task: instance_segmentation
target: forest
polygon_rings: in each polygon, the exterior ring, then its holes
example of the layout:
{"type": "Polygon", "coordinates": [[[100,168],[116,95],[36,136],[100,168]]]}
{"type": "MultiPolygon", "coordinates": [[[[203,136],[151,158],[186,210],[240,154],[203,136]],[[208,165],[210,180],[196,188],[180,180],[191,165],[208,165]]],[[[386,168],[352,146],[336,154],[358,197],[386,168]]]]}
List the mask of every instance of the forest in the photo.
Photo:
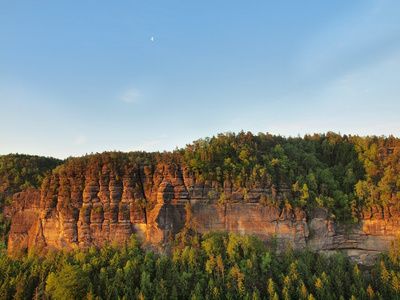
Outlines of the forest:
{"type": "Polygon", "coordinates": [[[251,300],[264,299],[339,299],[400,299],[400,240],[393,244],[389,253],[381,255],[377,264],[371,267],[360,266],[351,263],[346,255],[339,252],[329,257],[306,250],[294,252],[289,243],[285,252],[277,254],[274,248],[266,249],[262,241],[253,236],[240,236],[233,233],[209,232],[200,237],[189,233],[185,234],[192,237],[184,241],[178,235],[172,256],[157,257],[153,252],[142,252],[138,238],[134,235],[122,247],[118,243],[106,244],[100,250],[93,246],[84,250],[48,250],[33,248],[26,254],[7,256],[4,249],[0,253],[0,299],[172,299],[247,299],[251,300]]]}
{"type": "MultiPolygon", "coordinates": [[[[274,247],[268,248],[255,236],[241,236],[225,232],[210,232],[199,236],[188,219],[183,231],[176,236],[171,254],[162,258],[151,252],[145,252],[138,237],[134,236],[122,246],[117,243],[77,250],[61,250],[32,248],[27,254],[23,252],[7,254],[7,238],[10,222],[5,213],[12,203],[12,195],[29,187],[57,192],[59,187],[53,179],[71,176],[80,180],[77,192],[82,192],[85,178],[101,176],[102,167],[108,166],[117,181],[139,166],[150,166],[160,164],[176,164],[191,171],[198,182],[213,181],[230,183],[244,192],[243,201],[247,201],[246,193],[260,186],[269,186],[276,196],[260,196],[259,204],[282,207],[299,207],[310,213],[317,207],[327,207],[337,222],[346,225],[358,223],[364,210],[370,210],[377,206],[384,208],[390,205],[398,205],[400,197],[400,139],[393,137],[360,136],[341,135],[332,132],[287,138],[266,133],[253,134],[249,132],[227,133],[199,140],[171,152],[142,153],[103,152],[64,160],[27,155],[13,154],[0,156],[0,299],[395,299],[400,298],[400,242],[393,243],[390,252],[381,255],[376,265],[372,267],[353,265],[344,252],[329,257],[308,250],[294,252],[289,243],[284,253],[278,253],[274,247]]],[[[219,204],[226,205],[230,200],[221,193],[219,204]]]]}

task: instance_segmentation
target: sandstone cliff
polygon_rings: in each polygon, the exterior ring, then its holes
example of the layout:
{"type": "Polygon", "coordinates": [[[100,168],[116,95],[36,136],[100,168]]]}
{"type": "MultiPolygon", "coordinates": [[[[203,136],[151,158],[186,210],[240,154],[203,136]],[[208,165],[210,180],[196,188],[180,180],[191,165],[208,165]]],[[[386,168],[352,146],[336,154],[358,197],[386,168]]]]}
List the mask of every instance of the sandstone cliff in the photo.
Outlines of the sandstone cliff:
{"type": "Polygon", "coordinates": [[[239,188],[227,181],[199,181],[188,169],[177,164],[137,165],[115,172],[115,168],[109,164],[105,164],[96,169],[79,171],[73,170],[54,172],[44,183],[41,191],[33,189],[15,195],[12,210],[12,222],[8,245],[11,252],[19,247],[28,248],[34,244],[58,248],[87,247],[93,245],[100,246],[106,242],[127,240],[131,234],[139,234],[147,246],[161,250],[168,241],[183,228],[186,217],[185,204],[190,203],[197,230],[201,234],[210,230],[224,230],[242,234],[252,234],[258,236],[267,243],[275,236],[279,250],[285,249],[288,242],[296,249],[303,249],[310,246],[312,250],[329,252],[344,249],[353,259],[367,264],[372,263],[377,253],[386,250],[399,233],[400,212],[395,204],[391,204],[384,209],[378,205],[371,210],[365,210],[360,215],[361,221],[349,229],[336,224],[327,209],[317,208],[310,216],[298,208],[293,209],[289,206],[280,209],[276,202],[281,198],[290,197],[290,190],[282,186],[278,188],[271,184],[260,185],[245,189],[239,188]],[[262,199],[271,199],[268,204],[262,199]]]}

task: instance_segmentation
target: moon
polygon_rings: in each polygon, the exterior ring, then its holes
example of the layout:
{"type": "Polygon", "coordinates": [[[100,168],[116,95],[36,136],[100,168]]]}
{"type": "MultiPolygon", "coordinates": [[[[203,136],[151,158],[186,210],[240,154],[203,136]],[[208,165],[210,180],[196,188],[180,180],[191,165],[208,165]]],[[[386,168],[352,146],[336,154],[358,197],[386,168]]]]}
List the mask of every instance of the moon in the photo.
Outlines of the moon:
{"type": "Polygon", "coordinates": [[[154,37],[151,37],[151,41],[153,42],[154,41],[154,37]]]}

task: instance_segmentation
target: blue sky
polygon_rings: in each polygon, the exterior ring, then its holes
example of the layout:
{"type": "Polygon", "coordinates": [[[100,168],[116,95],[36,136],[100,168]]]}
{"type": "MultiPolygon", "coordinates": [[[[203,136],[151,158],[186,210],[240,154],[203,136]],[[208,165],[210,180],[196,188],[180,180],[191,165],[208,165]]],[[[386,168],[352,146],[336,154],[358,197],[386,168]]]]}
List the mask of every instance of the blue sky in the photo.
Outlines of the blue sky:
{"type": "Polygon", "coordinates": [[[129,151],[137,150],[152,151],[174,150],[197,139],[229,131],[269,132],[276,135],[293,136],[331,131],[344,134],[400,136],[400,1],[306,1],[150,1],[98,1],[0,0],[0,154],[23,153],[51,156],[62,158],[112,150],[129,151]]]}

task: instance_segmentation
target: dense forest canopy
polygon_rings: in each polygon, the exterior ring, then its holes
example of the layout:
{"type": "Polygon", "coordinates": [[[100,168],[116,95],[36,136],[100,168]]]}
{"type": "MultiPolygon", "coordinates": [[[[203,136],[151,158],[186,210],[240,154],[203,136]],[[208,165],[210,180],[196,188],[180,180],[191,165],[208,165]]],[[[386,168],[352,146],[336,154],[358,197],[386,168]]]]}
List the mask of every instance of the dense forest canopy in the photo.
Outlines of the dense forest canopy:
{"type": "Polygon", "coordinates": [[[357,208],[378,205],[386,206],[390,202],[397,203],[400,196],[400,139],[392,137],[365,137],[341,135],[334,133],[307,135],[302,138],[287,138],[260,133],[256,135],[242,132],[238,134],[228,133],[197,141],[180,151],[180,162],[187,164],[195,171],[199,178],[211,180],[230,180],[237,185],[250,188],[259,183],[272,182],[277,189],[284,187],[292,189],[293,195],[291,205],[306,207],[324,206],[331,208],[339,221],[348,222],[357,222],[357,208]]]}
{"type": "Polygon", "coordinates": [[[316,254],[306,250],[295,253],[289,244],[286,251],[278,256],[274,249],[266,249],[263,243],[254,236],[239,236],[233,233],[208,232],[183,244],[178,238],[175,242],[175,249],[172,256],[158,257],[151,252],[142,252],[139,240],[134,236],[121,247],[116,242],[98,249],[93,246],[85,250],[68,251],[64,250],[55,250],[41,251],[33,247],[27,255],[6,256],[0,248],[0,299],[121,299],[244,299],[249,300],[274,299],[330,299],[334,300],[351,299],[398,299],[400,295],[400,242],[394,243],[389,253],[381,256],[378,263],[370,268],[352,264],[346,255],[339,253],[329,257],[323,254],[316,254]]]}
{"type": "Polygon", "coordinates": [[[10,194],[26,189],[30,187],[40,188],[46,172],[53,170],[57,166],[64,162],[63,160],[47,157],[19,154],[0,155],[0,200],[2,204],[7,193],[10,194]]]}

